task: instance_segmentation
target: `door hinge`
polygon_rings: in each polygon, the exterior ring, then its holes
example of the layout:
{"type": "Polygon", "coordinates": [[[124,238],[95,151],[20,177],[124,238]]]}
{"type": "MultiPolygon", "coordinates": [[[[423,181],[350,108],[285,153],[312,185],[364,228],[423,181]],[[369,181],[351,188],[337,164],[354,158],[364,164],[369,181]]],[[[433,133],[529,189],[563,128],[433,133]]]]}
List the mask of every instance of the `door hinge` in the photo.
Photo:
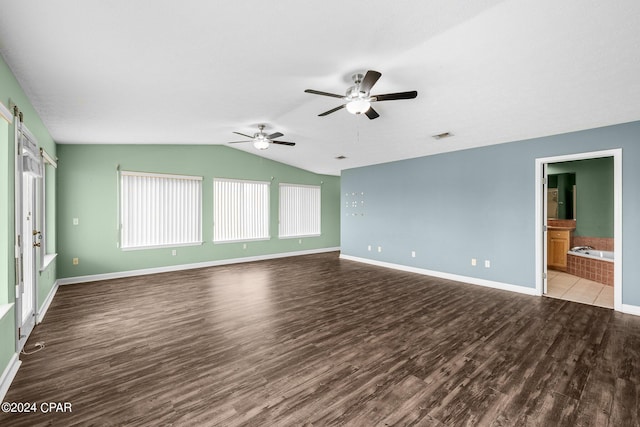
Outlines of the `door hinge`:
{"type": "Polygon", "coordinates": [[[546,280],[547,278],[547,274],[545,273],[544,272],[542,276],[544,277],[542,278],[546,280]]]}
{"type": "Polygon", "coordinates": [[[14,270],[15,278],[15,283],[16,283],[18,287],[22,280],[22,274],[20,258],[15,258],[15,272],[14,270]]]}

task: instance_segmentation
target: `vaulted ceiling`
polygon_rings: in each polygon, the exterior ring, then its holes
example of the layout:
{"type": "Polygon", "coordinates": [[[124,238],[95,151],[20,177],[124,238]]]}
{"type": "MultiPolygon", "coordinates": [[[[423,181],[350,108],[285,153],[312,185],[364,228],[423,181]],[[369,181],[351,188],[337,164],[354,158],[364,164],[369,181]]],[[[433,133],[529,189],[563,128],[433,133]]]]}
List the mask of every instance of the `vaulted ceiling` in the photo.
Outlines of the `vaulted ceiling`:
{"type": "Polygon", "coordinates": [[[253,134],[262,123],[268,132],[283,132],[282,140],[297,142],[295,147],[275,146],[260,152],[249,143],[232,147],[315,172],[338,175],[342,169],[637,120],[640,119],[640,3],[636,0],[599,1],[589,0],[400,0],[396,1],[204,0],[82,0],[1,1],[0,6],[0,52],[21,84],[56,142],[64,144],[222,144],[239,139],[232,131],[253,134]],[[383,73],[372,93],[418,90],[417,99],[375,103],[379,118],[372,120],[343,110],[321,118],[316,115],[341,104],[342,100],[303,93],[308,88],[341,94],[350,86],[352,74],[372,69],[383,73]],[[436,140],[432,135],[450,131],[451,138],[436,140]]]}

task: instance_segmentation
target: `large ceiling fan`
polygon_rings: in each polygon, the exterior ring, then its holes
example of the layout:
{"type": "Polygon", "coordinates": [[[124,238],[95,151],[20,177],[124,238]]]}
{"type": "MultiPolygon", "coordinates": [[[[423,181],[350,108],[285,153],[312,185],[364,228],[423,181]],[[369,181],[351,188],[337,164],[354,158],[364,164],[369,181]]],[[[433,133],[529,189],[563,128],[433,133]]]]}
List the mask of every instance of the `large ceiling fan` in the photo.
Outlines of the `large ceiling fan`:
{"type": "Polygon", "coordinates": [[[263,150],[269,148],[270,144],[276,144],[290,146],[295,146],[295,143],[292,142],[278,141],[274,139],[285,135],[281,134],[283,133],[277,132],[267,135],[264,131],[265,125],[258,125],[259,131],[252,136],[242,133],[233,131],[233,133],[243,136],[250,139],[247,141],[238,141],[228,142],[231,144],[238,143],[253,142],[253,144],[256,149],[263,150]]]}
{"type": "Polygon", "coordinates": [[[355,84],[348,89],[345,96],[309,89],[304,91],[308,93],[343,99],[346,103],[337,107],[320,114],[318,116],[325,116],[346,107],[347,111],[353,114],[364,114],[370,119],[374,119],[380,116],[371,106],[372,102],[408,99],[412,99],[417,97],[417,91],[411,91],[378,95],[371,95],[370,91],[382,74],[376,71],[368,70],[365,75],[361,74],[354,74],[352,78],[355,84]]]}

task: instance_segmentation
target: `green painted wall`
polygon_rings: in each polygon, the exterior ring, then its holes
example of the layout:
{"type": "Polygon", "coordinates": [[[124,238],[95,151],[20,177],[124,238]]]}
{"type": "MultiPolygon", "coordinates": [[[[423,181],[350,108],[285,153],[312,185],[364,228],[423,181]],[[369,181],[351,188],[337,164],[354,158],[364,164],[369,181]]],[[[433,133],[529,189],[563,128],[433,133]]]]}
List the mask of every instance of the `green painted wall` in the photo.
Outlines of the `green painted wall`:
{"type": "Polygon", "coordinates": [[[603,158],[557,163],[548,165],[548,174],[575,173],[576,185],[576,195],[577,211],[575,236],[614,238],[614,206],[613,202],[614,180],[614,169],[613,158],[603,158]]]}
{"type": "Polygon", "coordinates": [[[319,175],[224,146],[130,145],[58,145],[59,166],[57,177],[57,213],[58,277],[63,278],[229,259],[340,246],[340,178],[335,176],[319,175]],[[117,166],[124,170],[203,176],[203,246],[177,247],[177,256],[171,256],[172,248],[123,251],[117,247],[118,237],[117,166]],[[213,177],[271,181],[270,240],[264,241],[248,242],[245,250],[242,243],[213,244],[212,205],[213,177]],[[279,182],[322,185],[322,236],[303,239],[301,245],[297,239],[278,239],[278,186],[279,182]],[[73,265],[72,260],[79,257],[79,265],[73,265]],[[78,218],[78,225],[73,226],[73,218],[78,218]]]}
{"type": "MultiPolygon", "coordinates": [[[[15,302],[15,279],[14,256],[15,235],[14,226],[14,176],[15,172],[14,159],[15,154],[14,143],[14,136],[15,130],[13,124],[1,124],[0,130],[0,304],[15,302]]],[[[23,112],[24,122],[38,140],[40,146],[46,150],[51,156],[56,156],[56,145],[18,82],[4,60],[0,56],[0,101],[8,108],[15,104],[23,112]]],[[[4,371],[8,359],[15,349],[15,334],[17,330],[15,322],[15,313],[13,309],[0,320],[0,368],[0,372],[4,371]]],[[[41,307],[46,297],[54,286],[56,279],[55,273],[56,265],[54,260],[47,269],[37,276],[38,296],[37,306],[41,307]]],[[[49,242],[51,248],[56,249],[55,226],[49,242]]],[[[48,221],[55,224],[54,211],[50,209],[48,221]]],[[[55,201],[55,194],[47,194],[55,201]]]]}
{"type": "Polygon", "coordinates": [[[13,223],[13,192],[9,187],[10,183],[13,183],[13,176],[9,177],[10,165],[10,159],[8,147],[9,142],[9,124],[0,117],[0,150],[2,150],[2,156],[0,156],[0,261],[0,305],[13,302],[13,291],[10,286],[11,281],[9,267],[13,268],[13,223]]]}
{"type": "Polygon", "coordinates": [[[0,375],[4,371],[15,352],[15,312],[13,306],[6,315],[0,319],[0,339],[2,340],[0,343],[0,375]]]}

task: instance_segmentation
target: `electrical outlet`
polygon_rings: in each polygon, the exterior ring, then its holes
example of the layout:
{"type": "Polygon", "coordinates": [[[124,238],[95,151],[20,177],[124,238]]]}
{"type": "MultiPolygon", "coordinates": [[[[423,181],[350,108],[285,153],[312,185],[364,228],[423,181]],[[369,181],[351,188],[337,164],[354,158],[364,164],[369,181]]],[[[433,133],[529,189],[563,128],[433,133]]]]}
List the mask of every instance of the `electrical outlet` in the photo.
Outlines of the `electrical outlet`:
{"type": "Polygon", "coordinates": [[[76,257],[72,259],[73,266],[74,265],[78,265],[79,263],[79,258],[76,257]]]}
{"type": "Polygon", "coordinates": [[[245,243],[243,243],[243,249],[247,249],[247,244],[245,243]]]}
{"type": "Polygon", "coordinates": [[[171,253],[172,256],[176,256],[177,254],[177,250],[173,249],[171,253]]]}
{"type": "Polygon", "coordinates": [[[370,245],[368,245],[368,251],[371,251],[372,250],[372,246],[370,245]]]}
{"type": "Polygon", "coordinates": [[[411,257],[414,258],[416,257],[416,251],[411,251],[411,257]]]}
{"type": "Polygon", "coordinates": [[[477,264],[477,260],[476,258],[472,258],[471,260],[471,264],[472,266],[476,266],[477,264]]]}
{"type": "Polygon", "coordinates": [[[380,246],[378,246],[377,249],[380,254],[382,251],[382,247],[380,246]]]}
{"type": "Polygon", "coordinates": [[[485,268],[490,268],[491,264],[490,265],[490,260],[485,260],[485,268]]]}
{"type": "Polygon", "coordinates": [[[79,224],[79,219],[77,218],[73,218],[73,224],[74,226],[79,224]]]}
{"type": "Polygon", "coordinates": [[[298,243],[301,244],[302,244],[302,239],[299,239],[298,243]]]}

